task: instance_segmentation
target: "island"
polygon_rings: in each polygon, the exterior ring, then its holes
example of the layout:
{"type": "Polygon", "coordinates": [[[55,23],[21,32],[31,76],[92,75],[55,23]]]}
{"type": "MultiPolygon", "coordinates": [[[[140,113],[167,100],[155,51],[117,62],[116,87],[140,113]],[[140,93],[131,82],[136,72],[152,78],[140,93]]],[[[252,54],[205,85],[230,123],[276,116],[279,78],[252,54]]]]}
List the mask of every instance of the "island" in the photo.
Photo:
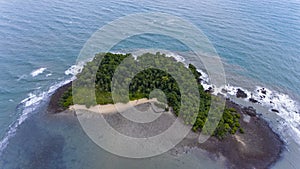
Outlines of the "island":
{"type": "MultiPolygon", "coordinates": [[[[213,95],[210,90],[205,90],[201,84],[201,74],[194,65],[190,64],[187,66],[173,58],[157,52],[156,54],[146,53],[136,58],[129,54],[100,53],[95,56],[92,61],[87,62],[81,72],[77,74],[75,80],[57,89],[51,97],[48,108],[48,112],[54,114],[64,112],[71,114],[75,114],[73,109],[86,109],[96,113],[100,108],[105,116],[115,116],[114,104],[120,104],[125,112],[128,103],[135,106],[147,105],[157,108],[161,112],[170,112],[175,118],[181,113],[181,117],[186,125],[191,125],[192,129],[186,138],[173,149],[169,153],[179,154],[186,151],[186,147],[193,148],[200,148],[212,154],[216,157],[223,156],[226,158],[228,168],[250,168],[269,168],[279,159],[284,148],[284,143],[276,133],[271,129],[266,121],[256,114],[255,109],[237,104],[227,98],[213,95]],[[117,86],[112,86],[113,77],[117,70],[127,75],[138,70],[135,66],[129,66],[139,64],[139,62],[149,62],[149,57],[157,58],[157,62],[163,62],[164,66],[173,65],[169,68],[176,66],[180,74],[187,70],[191,72],[197,83],[197,88],[200,99],[199,103],[192,101],[197,99],[190,98],[190,107],[184,107],[184,111],[181,111],[181,93],[179,85],[173,77],[168,73],[159,69],[153,68],[148,68],[139,72],[130,79],[124,79],[129,81],[129,97],[124,99],[118,96],[127,92],[121,90],[117,94],[117,103],[112,98],[112,87],[119,87],[117,86]],[[224,99],[226,104],[220,121],[212,136],[204,143],[198,143],[198,137],[200,132],[206,132],[210,130],[203,127],[207,119],[208,113],[211,107],[211,102],[219,99],[224,99]],[[75,105],[73,102],[73,93],[79,93],[84,96],[90,87],[95,87],[95,103],[87,97],[77,98],[75,105]],[[161,90],[165,96],[152,97],[150,92],[156,89],[161,90]],[[193,108],[193,104],[199,104],[197,112],[193,108]],[[75,92],[72,86],[74,83],[78,86],[75,92]],[[131,65],[120,64],[125,61],[131,65]],[[90,85],[91,81],[94,82],[93,86],[90,85]],[[96,76],[92,75],[96,72],[96,76]]],[[[156,126],[163,126],[164,120],[157,122],[156,126]]],[[[118,80],[117,78],[116,85],[123,85],[118,80]]],[[[242,91],[239,91],[239,95],[243,96],[242,91]]],[[[189,82],[182,79],[185,84],[189,82]]],[[[193,89],[185,89],[189,92],[193,89]]],[[[128,122],[122,120],[123,124],[128,122]]]]}

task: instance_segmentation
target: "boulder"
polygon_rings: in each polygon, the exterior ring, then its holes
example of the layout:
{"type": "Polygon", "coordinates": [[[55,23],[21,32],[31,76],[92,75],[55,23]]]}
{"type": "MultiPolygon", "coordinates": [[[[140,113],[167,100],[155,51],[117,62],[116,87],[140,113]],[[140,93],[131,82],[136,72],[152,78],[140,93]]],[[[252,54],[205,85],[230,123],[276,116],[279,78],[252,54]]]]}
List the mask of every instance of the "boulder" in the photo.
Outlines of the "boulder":
{"type": "Polygon", "coordinates": [[[210,93],[214,92],[213,88],[211,87],[210,87],[206,90],[204,91],[210,93]]]}
{"type": "Polygon", "coordinates": [[[222,88],[221,92],[226,93],[228,92],[226,89],[222,88]]]}
{"type": "Polygon", "coordinates": [[[258,101],[252,98],[249,98],[249,101],[253,103],[257,103],[258,101]]]}
{"type": "Polygon", "coordinates": [[[236,97],[239,98],[246,98],[247,96],[247,95],[243,90],[239,89],[237,89],[236,97]]]}
{"type": "Polygon", "coordinates": [[[265,88],[262,88],[261,91],[261,93],[266,94],[266,92],[265,88]]]}

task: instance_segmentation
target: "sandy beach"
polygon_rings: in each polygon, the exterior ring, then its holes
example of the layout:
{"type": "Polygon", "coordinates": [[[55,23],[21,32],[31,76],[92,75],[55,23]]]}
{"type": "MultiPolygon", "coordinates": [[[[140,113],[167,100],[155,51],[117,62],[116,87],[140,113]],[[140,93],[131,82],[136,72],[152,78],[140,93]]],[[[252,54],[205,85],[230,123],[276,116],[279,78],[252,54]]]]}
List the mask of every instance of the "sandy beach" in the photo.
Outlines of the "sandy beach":
{"type": "Polygon", "coordinates": [[[87,110],[95,113],[106,114],[110,113],[123,112],[135,106],[141,105],[142,104],[149,103],[151,104],[155,102],[159,102],[155,98],[151,99],[150,99],[145,98],[141,99],[130,101],[127,103],[118,103],[114,104],[100,105],[92,106],[88,108],[84,105],[80,105],[76,104],[69,107],[70,110],[87,110]]]}
{"type": "MultiPolygon", "coordinates": [[[[235,108],[241,116],[240,123],[241,127],[244,129],[245,133],[237,133],[234,135],[229,135],[224,139],[220,140],[215,137],[211,137],[204,143],[200,144],[198,141],[199,134],[191,131],[185,139],[173,149],[168,152],[176,156],[195,148],[207,151],[214,158],[224,157],[228,168],[238,169],[242,168],[247,169],[257,168],[258,169],[263,169],[270,168],[281,156],[281,154],[284,149],[284,144],[278,135],[269,127],[268,123],[259,116],[254,108],[250,107],[245,107],[227,99],[226,102],[226,107],[231,108],[235,108]]],[[[63,108],[58,104],[58,100],[66,89],[68,89],[73,84],[69,83],[58,89],[52,96],[49,103],[48,110],[49,114],[55,114],[76,115],[75,110],[86,110],[97,113],[103,114],[108,123],[121,133],[134,137],[149,137],[157,135],[170,127],[176,118],[174,114],[170,113],[161,113],[159,117],[152,122],[148,123],[135,123],[124,118],[121,114],[131,112],[133,107],[142,110],[148,110],[150,105],[152,107],[156,107],[150,104],[158,100],[154,99],[141,99],[129,102],[125,104],[121,103],[104,105],[98,105],[88,108],[82,105],[75,105],[68,108],[63,108]],[[116,106],[120,109],[117,111],[116,106]],[[113,112],[121,112],[123,113],[115,113],[113,112]]]]}

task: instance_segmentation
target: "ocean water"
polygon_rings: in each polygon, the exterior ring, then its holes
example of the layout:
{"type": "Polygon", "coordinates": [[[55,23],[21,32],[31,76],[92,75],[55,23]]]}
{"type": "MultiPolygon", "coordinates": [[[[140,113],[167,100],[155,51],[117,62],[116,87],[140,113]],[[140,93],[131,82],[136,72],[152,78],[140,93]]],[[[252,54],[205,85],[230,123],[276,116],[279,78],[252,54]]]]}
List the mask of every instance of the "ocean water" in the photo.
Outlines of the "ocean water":
{"type": "MultiPolygon", "coordinates": [[[[261,94],[258,90],[263,87],[267,89],[268,96],[260,101],[264,107],[258,108],[270,122],[275,131],[282,135],[288,146],[281,161],[272,167],[277,168],[299,168],[300,148],[300,119],[299,114],[300,92],[300,3],[296,0],[285,1],[281,0],[269,1],[264,0],[238,1],[229,0],[221,1],[212,1],[208,0],[200,1],[130,1],[126,0],[110,1],[76,1],[70,0],[34,1],[11,0],[13,1],[0,1],[0,109],[0,168],[68,168],[72,167],[85,168],[119,168],[123,165],[133,169],[141,165],[151,168],[161,168],[163,164],[165,168],[220,168],[221,164],[206,158],[203,154],[195,156],[191,153],[178,158],[170,157],[166,155],[136,163],[113,156],[95,148],[92,142],[88,140],[80,129],[75,119],[68,119],[61,117],[53,119],[45,114],[45,108],[50,94],[57,88],[73,78],[71,66],[75,64],[80,51],[84,44],[94,32],[104,25],[120,17],[139,12],[164,12],[178,16],[189,21],[201,29],[215,47],[217,52],[223,60],[230,94],[234,94],[237,87],[242,87],[259,99],[261,94]],[[272,107],[281,110],[279,114],[268,112],[272,107]],[[88,152],[95,156],[87,158],[88,152]],[[83,142],[87,143],[82,147],[78,146],[83,142]]],[[[162,36],[148,35],[143,35],[126,40],[115,47],[115,51],[128,51],[143,48],[154,48],[159,47],[173,52],[177,55],[184,55],[186,49],[182,45],[162,36]]],[[[184,57],[186,62],[192,62],[188,57],[184,57]]]]}

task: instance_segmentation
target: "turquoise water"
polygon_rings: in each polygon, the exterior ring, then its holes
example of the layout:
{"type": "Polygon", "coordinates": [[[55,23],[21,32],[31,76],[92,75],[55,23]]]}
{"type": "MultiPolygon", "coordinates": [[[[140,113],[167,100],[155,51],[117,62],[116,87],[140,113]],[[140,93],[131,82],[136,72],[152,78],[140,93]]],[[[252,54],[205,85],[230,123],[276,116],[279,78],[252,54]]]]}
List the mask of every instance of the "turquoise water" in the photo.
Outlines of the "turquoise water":
{"type": "MultiPolygon", "coordinates": [[[[24,165],[34,157],[30,158],[30,153],[21,145],[26,144],[30,147],[48,145],[47,140],[55,137],[57,142],[50,142],[54,145],[66,145],[49,152],[54,158],[60,159],[58,152],[74,148],[77,143],[71,141],[65,135],[80,137],[74,130],[62,123],[55,125],[55,121],[49,120],[44,113],[46,101],[51,91],[73,76],[64,74],[70,66],[74,65],[81,48],[89,37],[102,26],[122,16],[139,12],[164,12],[184,18],[194,24],[204,32],[210,40],[223,60],[227,74],[228,82],[233,86],[240,86],[250,91],[256,90],[256,86],[267,87],[271,91],[281,93],[277,95],[288,94],[288,98],[278,99],[287,107],[281,115],[286,121],[283,125],[290,124],[296,128],[300,129],[298,122],[290,118],[299,118],[292,110],[298,109],[289,104],[290,98],[299,104],[300,90],[299,66],[300,62],[300,3],[296,1],[259,1],[255,0],[246,2],[229,0],[223,1],[168,1],[164,2],[156,1],[138,1],[134,2],[125,0],[112,2],[108,1],[70,1],[66,0],[60,1],[55,0],[51,1],[14,0],[12,1],[0,1],[0,85],[0,134],[1,144],[0,167],[5,164],[6,168],[17,168],[24,165]],[[40,137],[43,142],[34,144],[40,137]],[[32,137],[31,141],[24,142],[28,137],[32,137]],[[19,164],[16,159],[22,159],[19,164]],[[50,125],[44,127],[44,123],[50,125]]],[[[180,52],[184,51],[184,47],[158,36],[147,35],[131,39],[117,46],[116,50],[125,51],[133,48],[158,47],[180,52]],[[169,43],[158,43],[162,41],[169,43]]],[[[61,161],[52,166],[69,166],[65,162],[71,159],[61,161]]],[[[52,160],[49,158],[47,163],[49,169],[52,160]]],[[[74,155],[75,162],[81,156],[74,155]]],[[[87,162],[77,162],[82,166],[87,162]]],[[[294,161],[290,166],[298,166],[294,161]]],[[[94,152],[99,155],[104,153],[94,152]]],[[[73,125],[73,121],[67,124],[73,125]]],[[[297,133],[292,133],[296,137],[297,133]]]]}

